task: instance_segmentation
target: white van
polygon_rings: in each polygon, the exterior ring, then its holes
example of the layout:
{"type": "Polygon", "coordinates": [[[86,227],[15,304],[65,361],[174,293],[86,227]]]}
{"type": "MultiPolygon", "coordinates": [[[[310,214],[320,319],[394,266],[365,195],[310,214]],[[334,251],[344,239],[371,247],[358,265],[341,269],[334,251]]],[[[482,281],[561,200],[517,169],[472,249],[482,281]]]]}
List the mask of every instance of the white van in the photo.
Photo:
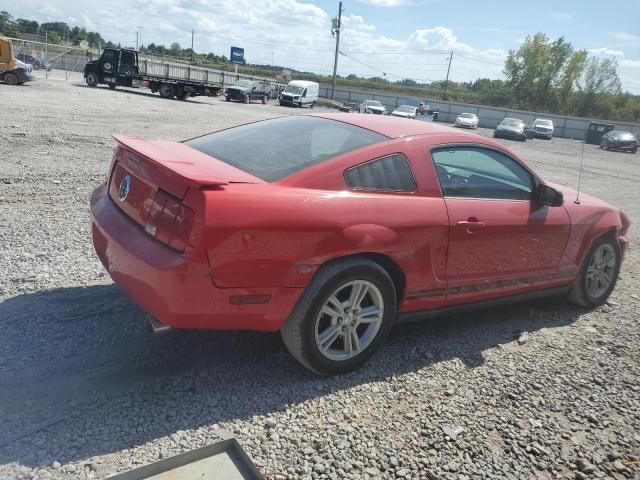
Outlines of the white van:
{"type": "Polygon", "coordinates": [[[279,101],[280,105],[286,105],[302,107],[307,106],[314,107],[319,95],[319,84],[315,82],[299,80],[291,80],[279,96],[279,101]]]}

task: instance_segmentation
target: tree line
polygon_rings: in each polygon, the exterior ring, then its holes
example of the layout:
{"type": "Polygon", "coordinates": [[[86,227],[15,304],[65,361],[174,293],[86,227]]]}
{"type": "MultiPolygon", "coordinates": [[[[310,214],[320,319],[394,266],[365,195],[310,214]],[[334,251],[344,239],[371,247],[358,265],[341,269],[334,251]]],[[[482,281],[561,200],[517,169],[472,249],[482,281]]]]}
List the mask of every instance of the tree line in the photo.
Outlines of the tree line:
{"type": "MultiPolygon", "coordinates": [[[[640,96],[623,91],[617,71],[618,65],[615,59],[589,55],[586,50],[576,49],[563,37],[553,40],[542,32],[528,37],[517,50],[510,50],[503,67],[504,79],[481,78],[470,82],[447,82],[447,100],[559,114],[625,121],[640,122],[640,96]]],[[[120,45],[104,40],[98,32],[87,31],[84,27],[71,27],[64,22],[51,22],[40,24],[33,20],[14,18],[4,10],[0,14],[0,33],[15,37],[22,33],[41,35],[46,31],[50,43],[67,42],[77,46],[84,39],[93,47],[119,47],[120,45]]],[[[374,89],[400,95],[406,94],[429,99],[441,99],[445,86],[444,80],[422,84],[410,78],[392,81],[380,76],[366,77],[351,74],[337,79],[337,85],[349,88],[374,89]]],[[[169,46],[152,43],[139,47],[142,52],[175,57],[191,61],[195,64],[225,69],[231,68],[225,55],[197,53],[174,42],[169,46]]],[[[242,68],[244,73],[260,76],[274,76],[282,72],[284,67],[246,63],[242,68]]],[[[310,72],[303,72],[289,69],[298,78],[330,83],[331,77],[310,72]]]]}

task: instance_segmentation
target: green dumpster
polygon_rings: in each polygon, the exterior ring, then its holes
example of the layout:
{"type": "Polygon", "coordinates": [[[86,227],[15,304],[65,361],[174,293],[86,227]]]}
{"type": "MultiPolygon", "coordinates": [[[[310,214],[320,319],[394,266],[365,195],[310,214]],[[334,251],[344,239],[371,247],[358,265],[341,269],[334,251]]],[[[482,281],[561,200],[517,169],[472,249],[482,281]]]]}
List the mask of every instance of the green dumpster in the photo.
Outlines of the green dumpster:
{"type": "Polygon", "coordinates": [[[610,124],[598,122],[590,122],[586,135],[585,142],[588,144],[599,145],[602,136],[606,133],[615,129],[614,124],[610,124]]]}

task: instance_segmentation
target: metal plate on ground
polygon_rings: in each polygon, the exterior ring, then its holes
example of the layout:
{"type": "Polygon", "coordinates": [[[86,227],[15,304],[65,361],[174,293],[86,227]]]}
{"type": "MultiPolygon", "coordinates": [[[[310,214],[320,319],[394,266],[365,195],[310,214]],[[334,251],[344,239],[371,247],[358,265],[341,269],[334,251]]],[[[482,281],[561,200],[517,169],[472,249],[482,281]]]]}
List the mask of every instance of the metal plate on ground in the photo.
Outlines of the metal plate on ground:
{"type": "Polygon", "coordinates": [[[134,470],[111,477],[110,480],[235,480],[265,480],[235,438],[224,438],[211,445],[188,452],[147,465],[134,470]]]}

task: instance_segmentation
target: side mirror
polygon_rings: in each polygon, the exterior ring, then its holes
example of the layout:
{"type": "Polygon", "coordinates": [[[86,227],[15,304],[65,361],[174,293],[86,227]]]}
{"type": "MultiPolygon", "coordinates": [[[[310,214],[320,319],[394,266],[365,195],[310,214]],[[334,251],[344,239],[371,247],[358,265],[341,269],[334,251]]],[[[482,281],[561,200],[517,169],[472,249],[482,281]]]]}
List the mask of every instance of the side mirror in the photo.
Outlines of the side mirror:
{"type": "Polygon", "coordinates": [[[561,206],[563,203],[563,194],[555,189],[551,187],[544,184],[539,184],[536,189],[534,193],[534,202],[540,205],[557,206],[561,206]]]}

